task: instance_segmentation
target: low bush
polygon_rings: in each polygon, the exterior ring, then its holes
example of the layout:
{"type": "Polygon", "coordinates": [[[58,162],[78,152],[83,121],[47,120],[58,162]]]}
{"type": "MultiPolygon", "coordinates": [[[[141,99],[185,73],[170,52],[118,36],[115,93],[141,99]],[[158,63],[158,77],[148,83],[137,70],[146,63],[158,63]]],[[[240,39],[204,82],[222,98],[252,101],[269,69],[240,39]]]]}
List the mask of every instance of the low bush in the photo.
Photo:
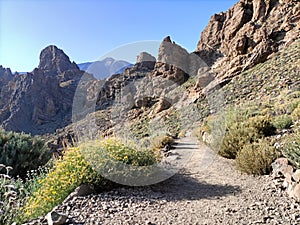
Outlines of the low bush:
{"type": "Polygon", "coordinates": [[[27,171],[36,169],[40,166],[44,165],[48,162],[51,157],[51,152],[47,147],[42,139],[36,136],[32,137],[28,134],[12,132],[7,132],[3,130],[0,130],[0,153],[1,151],[0,159],[0,163],[4,165],[14,167],[10,174],[13,176],[17,176],[18,175],[23,178],[26,176],[27,171]]]}
{"type": "Polygon", "coordinates": [[[295,122],[299,120],[300,120],[300,103],[293,111],[291,115],[292,118],[294,122],[295,122]]]}
{"type": "Polygon", "coordinates": [[[295,166],[300,169],[300,133],[298,130],[298,132],[293,134],[286,137],[283,142],[282,149],[281,149],[284,156],[295,166]]]}
{"type": "Polygon", "coordinates": [[[241,150],[244,145],[253,143],[254,142],[259,138],[259,136],[255,131],[255,129],[248,127],[241,123],[234,123],[236,124],[232,124],[230,128],[228,128],[227,132],[226,132],[222,142],[219,150],[218,153],[223,157],[231,159],[235,159],[238,152],[239,151],[241,150]]]}
{"type": "Polygon", "coordinates": [[[280,155],[273,146],[270,146],[268,142],[264,140],[260,140],[259,142],[253,143],[249,143],[245,144],[242,148],[237,154],[236,161],[235,161],[238,169],[243,172],[248,173],[246,174],[261,175],[268,174],[271,170],[271,163],[280,155]]]}
{"type": "Polygon", "coordinates": [[[174,144],[174,138],[171,137],[167,135],[160,135],[155,137],[154,137],[152,141],[151,140],[150,149],[156,150],[154,151],[159,150],[163,148],[167,145],[171,145],[174,144]]]}
{"type": "Polygon", "coordinates": [[[135,166],[147,166],[155,164],[157,161],[157,155],[152,150],[144,149],[138,149],[133,143],[129,143],[125,144],[118,140],[113,138],[109,138],[102,141],[94,141],[85,143],[79,146],[84,157],[90,162],[97,167],[105,167],[105,164],[110,161],[118,161],[125,164],[129,164],[135,166]]]}
{"type": "Polygon", "coordinates": [[[230,120],[230,123],[227,122],[227,128],[222,142],[220,146],[219,153],[222,156],[226,158],[234,159],[239,151],[243,148],[244,145],[254,143],[259,139],[266,136],[270,135],[274,133],[276,129],[272,124],[270,118],[267,116],[255,116],[248,118],[243,121],[237,121],[233,123],[230,120]]]}
{"type": "Polygon", "coordinates": [[[292,118],[288,115],[281,115],[276,117],[275,117],[272,123],[276,129],[286,129],[290,128],[293,123],[292,118]]]}
{"type": "Polygon", "coordinates": [[[271,135],[275,133],[276,129],[272,123],[272,122],[269,116],[253,116],[255,117],[250,117],[246,123],[246,126],[254,128],[256,133],[259,135],[263,136],[267,136],[271,135]]]}

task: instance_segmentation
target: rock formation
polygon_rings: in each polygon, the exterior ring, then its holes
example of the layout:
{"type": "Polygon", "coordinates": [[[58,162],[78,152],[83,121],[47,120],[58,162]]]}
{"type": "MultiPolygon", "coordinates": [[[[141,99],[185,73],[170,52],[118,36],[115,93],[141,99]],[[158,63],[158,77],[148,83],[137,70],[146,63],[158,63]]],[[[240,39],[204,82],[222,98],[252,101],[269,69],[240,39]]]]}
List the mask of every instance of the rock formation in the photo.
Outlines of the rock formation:
{"type": "Polygon", "coordinates": [[[294,40],[300,37],[300,5],[299,1],[259,0],[241,0],[225,13],[216,14],[212,16],[209,23],[202,33],[197,46],[197,53],[208,65],[213,66],[214,70],[218,77],[224,79],[227,77],[231,77],[238,73],[266,60],[270,55],[285,46],[290,44],[294,40]]]}
{"type": "Polygon", "coordinates": [[[54,132],[57,128],[65,126],[71,122],[71,115],[73,96],[75,92],[77,83],[83,73],[80,71],[75,63],[71,63],[68,56],[61,50],[54,46],[50,46],[41,51],[39,67],[30,72],[23,75],[16,75],[12,76],[9,70],[1,68],[1,73],[5,73],[0,77],[8,83],[2,87],[0,95],[1,102],[0,109],[0,120],[4,129],[35,134],[41,134],[54,132]]]}
{"type": "Polygon", "coordinates": [[[79,69],[75,62],[71,63],[69,57],[60,49],[53,45],[51,45],[42,50],[42,51],[40,55],[40,61],[38,67],[39,70],[43,70],[47,75],[51,74],[55,75],[60,74],[68,70],[79,70],[79,69]]]}
{"type": "Polygon", "coordinates": [[[154,69],[155,61],[156,63],[156,58],[150,54],[146,52],[141,52],[137,57],[136,64],[141,68],[146,67],[148,69],[152,70],[154,69]]]}

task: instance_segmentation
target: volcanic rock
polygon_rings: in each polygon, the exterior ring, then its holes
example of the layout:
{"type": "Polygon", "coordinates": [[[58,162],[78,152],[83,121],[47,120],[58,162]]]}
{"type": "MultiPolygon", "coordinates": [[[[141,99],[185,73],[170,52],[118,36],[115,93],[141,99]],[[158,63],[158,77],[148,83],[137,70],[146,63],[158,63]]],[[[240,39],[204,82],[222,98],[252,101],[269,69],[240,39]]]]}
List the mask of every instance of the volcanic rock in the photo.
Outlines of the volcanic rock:
{"type": "Polygon", "coordinates": [[[51,45],[42,50],[42,51],[40,55],[40,60],[39,64],[38,69],[43,70],[48,73],[54,72],[53,73],[53,75],[60,74],[68,70],[79,70],[79,69],[75,62],[71,63],[69,57],[60,49],[53,45],[51,45]]]}
{"type": "Polygon", "coordinates": [[[219,78],[224,79],[232,77],[240,72],[252,67],[257,64],[265,61],[273,53],[292,42],[296,39],[300,37],[300,27],[299,23],[300,17],[300,5],[299,1],[258,0],[241,0],[225,13],[223,12],[212,16],[209,23],[202,33],[197,46],[197,53],[208,65],[213,66],[214,71],[219,78]]]}
{"type": "Polygon", "coordinates": [[[148,69],[152,70],[154,69],[155,61],[156,63],[156,58],[150,54],[146,52],[141,52],[137,57],[136,64],[138,64],[141,68],[146,67],[148,69]]]}

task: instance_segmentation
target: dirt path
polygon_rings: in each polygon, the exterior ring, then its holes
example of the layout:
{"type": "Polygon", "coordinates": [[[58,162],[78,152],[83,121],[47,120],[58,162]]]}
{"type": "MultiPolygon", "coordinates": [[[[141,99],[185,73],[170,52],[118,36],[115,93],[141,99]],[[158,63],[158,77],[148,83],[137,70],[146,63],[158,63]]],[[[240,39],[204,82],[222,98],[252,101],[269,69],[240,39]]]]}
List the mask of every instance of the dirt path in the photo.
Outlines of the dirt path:
{"type": "Polygon", "coordinates": [[[147,187],[132,187],[120,188],[104,193],[82,197],[78,197],[58,208],[69,216],[69,224],[176,224],[180,225],[191,224],[280,224],[300,224],[300,208],[299,204],[288,198],[285,193],[274,189],[272,180],[268,176],[254,177],[240,174],[234,167],[233,162],[217,156],[214,152],[204,145],[199,143],[195,137],[185,137],[179,141],[172,153],[180,157],[183,167],[179,173],[167,180],[158,184],[147,187]]]}

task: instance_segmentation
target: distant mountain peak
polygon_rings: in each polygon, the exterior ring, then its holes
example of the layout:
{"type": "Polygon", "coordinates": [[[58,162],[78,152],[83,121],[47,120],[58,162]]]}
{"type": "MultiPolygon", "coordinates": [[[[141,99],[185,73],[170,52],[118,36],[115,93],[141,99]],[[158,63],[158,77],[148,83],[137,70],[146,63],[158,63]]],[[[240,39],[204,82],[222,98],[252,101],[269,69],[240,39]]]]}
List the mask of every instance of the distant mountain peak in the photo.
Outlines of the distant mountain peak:
{"type": "Polygon", "coordinates": [[[50,45],[41,51],[40,56],[40,60],[38,68],[42,70],[49,71],[56,71],[59,73],[63,73],[64,71],[71,70],[77,70],[79,69],[77,65],[73,62],[71,62],[68,56],[62,50],[58,48],[54,45],[50,45]]]}
{"type": "Polygon", "coordinates": [[[132,64],[126,61],[122,60],[118,60],[111,57],[107,57],[102,60],[99,60],[94,62],[90,62],[78,64],[79,68],[84,71],[93,74],[95,78],[100,79],[105,79],[114,74],[121,73],[127,68],[132,67],[132,64]]]}

